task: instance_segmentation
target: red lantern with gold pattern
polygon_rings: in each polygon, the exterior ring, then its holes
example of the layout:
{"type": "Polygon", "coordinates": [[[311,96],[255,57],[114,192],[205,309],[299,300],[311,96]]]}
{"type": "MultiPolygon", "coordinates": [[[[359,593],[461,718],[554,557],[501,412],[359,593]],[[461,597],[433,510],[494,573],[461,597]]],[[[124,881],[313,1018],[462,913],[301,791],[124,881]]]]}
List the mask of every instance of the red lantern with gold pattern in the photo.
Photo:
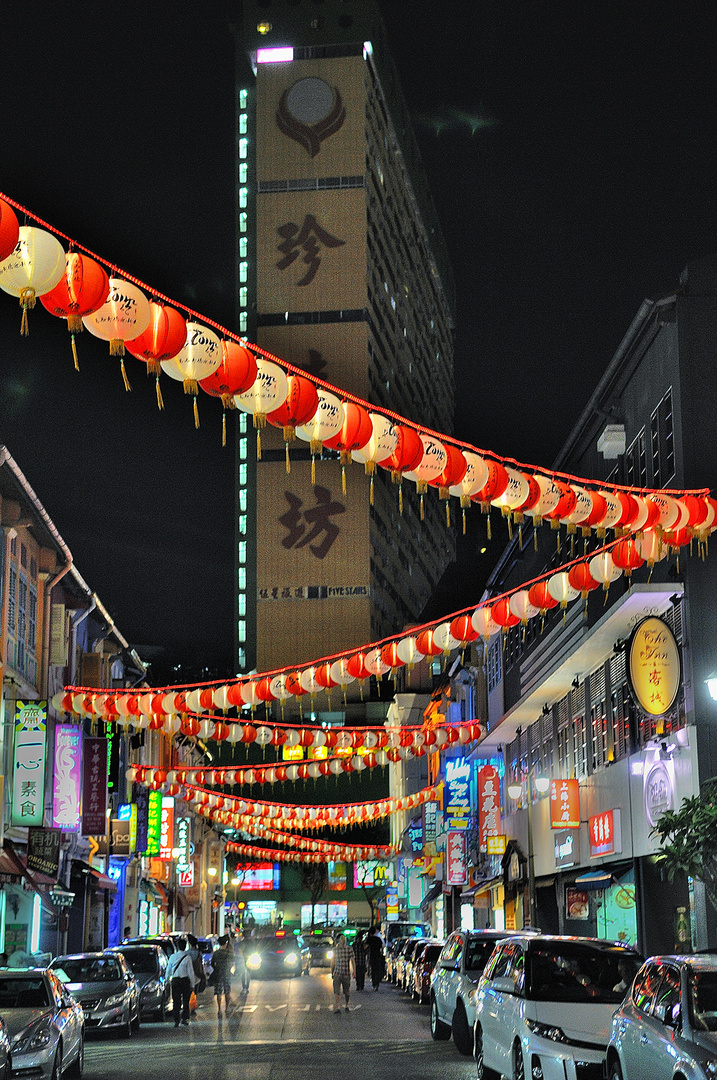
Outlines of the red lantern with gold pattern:
{"type": "Polygon", "coordinates": [[[490,606],[490,614],[493,620],[502,627],[504,632],[507,632],[509,628],[517,625],[520,621],[519,617],[515,615],[510,606],[510,597],[505,597],[490,606]]]}
{"type": "Polygon", "coordinates": [[[443,650],[434,640],[434,634],[433,629],[428,629],[423,631],[416,636],[416,649],[424,656],[437,656],[442,654],[443,650]]]}
{"type": "Polygon", "coordinates": [[[319,406],[319,399],[317,390],[313,382],[304,376],[298,375],[287,375],[288,395],[282,404],[276,409],[267,414],[267,421],[274,426],[282,427],[284,439],[286,446],[286,471],[290,473],[289,443],[295,440],[295,434],[296,428],[309,423],[314,416],[319,406]]]}
{"type": "Polygon", "coordinates": [[[643,565],[644,561],[637,550],[634,539],[627,538],[620,541],[611,549],[610,553],[615,566],[624,571],[625,575],[629,578],[634,570],[643,565]]]}
{"type": "Polygon", "coordinates": [[[9,257],[16,248],[19,238],[19,223],[16,215],[13,209],[4,200],[0,199],[0,262],[9,257]]]}
{"type": "Polygon", "coordinates": [[[93,259],[77,252],[69,252],[66,256],[65,272],[55,287],[40,297],[41,303],[52,315],[66,319],[71,338],[73,356],[76,370],[79,370],[75,339],[75,335],[83,330],[82,318],[102,307],[109,293],[109,278],[103,267],[93,259]]]}
{"type": "Polygon", "coordinates": [[[568,572],[568,577],[569,583],[572,587],[580,592],[582,598],[586,601],[590,592],[598,588],[600,583],[593,578],[590,572],[588,564],[581,562],[572,567],[568,572]]]}
{"type": "Polygon", "coordinates": [[[528,591],[529,602],[538,608],[543,618],[547,610],[556,607],[559,602],[550,594],[547,580],[533,584],[528,591]]]}

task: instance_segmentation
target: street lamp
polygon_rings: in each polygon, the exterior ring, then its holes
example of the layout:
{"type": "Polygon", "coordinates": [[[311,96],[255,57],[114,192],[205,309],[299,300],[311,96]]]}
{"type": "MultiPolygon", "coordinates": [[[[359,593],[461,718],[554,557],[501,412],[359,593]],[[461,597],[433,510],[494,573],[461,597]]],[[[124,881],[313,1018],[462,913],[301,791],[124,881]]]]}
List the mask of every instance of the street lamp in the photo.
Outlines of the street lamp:
{"type": "MultiPolygon", "coordinates": [[[[535,878],[534,869],[534,845],[532,811],[532,804],[534,796],[534,790],[541,795],[548,791],[550,784],[549,778],[541,776],[533,778],[531,774],[527,775],[527,807],[528,860],[529,925],[534,928],[537,924],[535,878]]],[[[521,783],[513,783],[507,786],[507,794],[517,802],[522,803],[523,787],[521,783]]]]}

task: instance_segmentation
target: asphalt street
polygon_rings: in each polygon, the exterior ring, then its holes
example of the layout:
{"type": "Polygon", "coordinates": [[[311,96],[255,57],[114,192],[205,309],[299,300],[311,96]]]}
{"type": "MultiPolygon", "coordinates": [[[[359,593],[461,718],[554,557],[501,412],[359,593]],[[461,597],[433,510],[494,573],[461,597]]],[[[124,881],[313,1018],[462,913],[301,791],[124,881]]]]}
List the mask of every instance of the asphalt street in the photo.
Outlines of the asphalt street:
{"type": "Polygon", "coordinates": [[[177,1077],[187,1080],[349,1080],[464,1080],[476,1075],[473,1062],[460,1056],[451,1042],[433,1042],[430,1035],[427,1006],[414,1005],[409,998],[385,982],[378,991],[352,992],[350,1011],[334,1014],[329,975],[314,970],[309,977],[278,980],[252,980],[248,994],[234,994],[236,1007],[219,1022],[209,990],[200,997],[198,1012],[188,1028],[175,1029],[171,1020],[164,1024],[145,1024],[129,1040],[92,1034],[86,1041],[85,1080],[117,1080],[177,1077]]]}

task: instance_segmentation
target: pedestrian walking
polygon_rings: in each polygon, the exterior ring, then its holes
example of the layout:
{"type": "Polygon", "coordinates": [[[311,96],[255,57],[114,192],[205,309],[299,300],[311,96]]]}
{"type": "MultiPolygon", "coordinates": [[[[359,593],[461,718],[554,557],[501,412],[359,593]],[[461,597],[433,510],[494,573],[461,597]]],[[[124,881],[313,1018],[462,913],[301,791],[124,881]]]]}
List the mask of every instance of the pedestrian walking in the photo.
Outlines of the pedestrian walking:
{"type": "Polygon", "coordinates": [[[247,992],[249,988],[250,978],[250,973],[246,961],[250,947],[250,941],[248,931],[244,930],[241,933],[234,946],[236,961],[236,968],[241,984],[241,988],[243,992],[247,992]]]}
{"type": "Polygon", "coordinates": [[[364,990],[366,970],[366,944],[364,932],[360,930],[355,939],[352,948],[354,956],[355,974],[356,988],[359,992],[364,990]]]}
{"type": "Polygon", "coordinates": [[[343,931],[339,931],[335,937],[331,967],[335,1003],[333,1012],[338,1014],[341,1010],[341,995],[343,991],[345,1001],[345,1011],[349,1011],[351,979],[355,972],[354,954],[345,937],[343,931]]]}
{"type": "Polygon", "coordinates": [[[190,1008],[190,996],[196,981],[191,957],[187,949],[187,943],[184,937],[177,939],[177,950],[169,957],[167,969],[172,992],[174,1024],[175,1028],[179,1028],[180,1022],[184,1026],[189,1026],[190,1008]]]}
{"type": "Polygon", "coordinates": [[[386,965],[382,939],[377,927],[373,925],[369,928],[368,935],[368,960],[372,983],[374,991],[378,991],[379,986],[385,975],[386,965]]]}
{"type": "Polygon", "coordinates": [[[234,967],[234,955],[229,936],[225,935],[219,938],[219,947],[212,955],[212,980],[217,1006],[217,1017],[222,1018],[222,995],[224,998],[224,1008],[227,1013],[232,1004],[231,997],[231,977],[234,967]]]}

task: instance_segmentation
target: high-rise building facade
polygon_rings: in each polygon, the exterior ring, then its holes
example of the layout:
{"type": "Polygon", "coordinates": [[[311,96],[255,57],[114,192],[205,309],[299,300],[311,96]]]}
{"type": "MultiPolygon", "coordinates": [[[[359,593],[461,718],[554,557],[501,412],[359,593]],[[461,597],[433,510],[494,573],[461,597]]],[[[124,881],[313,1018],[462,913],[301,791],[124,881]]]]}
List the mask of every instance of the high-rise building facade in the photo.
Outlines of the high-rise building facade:
{"type": "MultiPolygon", "coordinates": [[[[291,3],[286,0],[247,0],[238,34],[237,145],[239,323],[241,332],[271,353],[336,386],[442,432],[451,432],[453,422],[453,304],[451,275],[435,213],[376,5],[370,0],[291,3]]],[[[401,502],[389,475],[378,470],[371,503],[368,479],[359,463],[346,468],[345,492],[337,454],[325,454],[311,468],[307,442],[293,443],[291,472],[287,472],[281,428],[262,431],[262,458],[257,463],[249,420],[239,417],[238,456],[237,614],[239,671],[301,663],[379,638],[417,619],[446,567],[455,558],[455,541],[437,497],[425,498],[423,521],[413,483],[404,481],[401,502]]]]}

